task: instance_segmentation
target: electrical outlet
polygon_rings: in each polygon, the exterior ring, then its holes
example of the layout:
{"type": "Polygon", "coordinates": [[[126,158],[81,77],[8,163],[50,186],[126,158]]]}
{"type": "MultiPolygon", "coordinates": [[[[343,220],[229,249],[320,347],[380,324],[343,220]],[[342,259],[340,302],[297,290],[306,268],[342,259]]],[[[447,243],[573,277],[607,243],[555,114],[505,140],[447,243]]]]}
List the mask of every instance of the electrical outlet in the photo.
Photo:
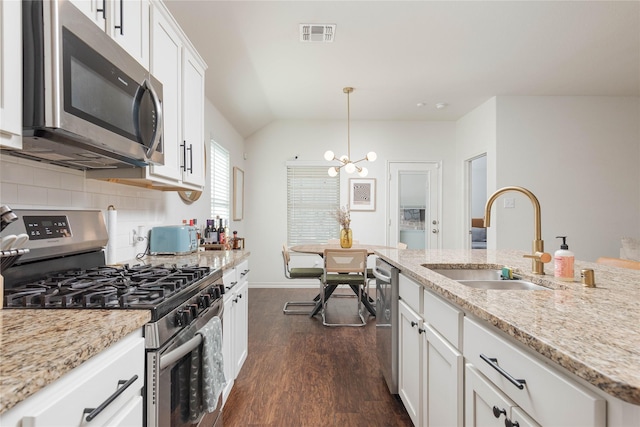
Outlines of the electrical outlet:
{"type": "Polygon", "coordinates": [[[505,199],[504,197],[504,208],[515,208],[515,199],[510,197],[506,197],[505,199]]]}
{"type": "Polygon", "coordinates": [[[129,239],[130,245],[135,246],[137,242],[137,231],[134,229],[132,229],[129,234],[130,235],[129,239]]]}

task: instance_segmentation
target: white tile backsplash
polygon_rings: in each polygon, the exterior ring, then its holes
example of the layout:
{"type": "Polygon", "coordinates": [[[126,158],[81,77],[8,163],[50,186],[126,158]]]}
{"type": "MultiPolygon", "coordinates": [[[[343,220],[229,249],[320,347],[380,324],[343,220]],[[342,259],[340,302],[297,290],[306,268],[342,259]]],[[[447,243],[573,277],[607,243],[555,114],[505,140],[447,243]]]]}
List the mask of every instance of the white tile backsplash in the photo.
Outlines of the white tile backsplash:
{"type": "Polygon", "coordinates": [[[164,225],[166,221],[165,194],[159,191],[95,180],[85,178],[84,172],[22,159],[2,154],[0,158],[0,203],[19,209],[94,209],[101,210],[104,216],[109,205],[114,205],[118,212],[117,231],[114,237],[116,244],[116,261],[123,261],[132,259],[146,248],[147,240],[132,245],[130,237],[131,231],[141,226],[144,236],[152,226],[164,225]]]}

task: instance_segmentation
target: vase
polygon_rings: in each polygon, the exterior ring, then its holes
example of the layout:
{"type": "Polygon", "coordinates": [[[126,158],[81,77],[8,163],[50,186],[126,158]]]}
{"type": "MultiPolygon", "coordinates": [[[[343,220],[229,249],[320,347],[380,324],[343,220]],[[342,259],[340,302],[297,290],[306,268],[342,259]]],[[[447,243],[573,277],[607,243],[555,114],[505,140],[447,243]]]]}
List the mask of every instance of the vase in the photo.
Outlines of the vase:
{"type": "Polygon", "coordinates": [[[352,230],[349,228],[343,228],[342,230],[341,228],[340,239],[340,246],[343,248],[351,248],[352,246],[352,230]]]}

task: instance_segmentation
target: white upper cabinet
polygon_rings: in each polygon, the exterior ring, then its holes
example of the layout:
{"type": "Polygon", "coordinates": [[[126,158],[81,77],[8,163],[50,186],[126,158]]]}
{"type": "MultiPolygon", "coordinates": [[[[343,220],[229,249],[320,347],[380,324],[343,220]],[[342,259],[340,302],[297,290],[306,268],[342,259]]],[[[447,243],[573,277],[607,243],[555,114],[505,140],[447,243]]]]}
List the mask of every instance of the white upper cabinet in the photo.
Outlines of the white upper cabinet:
{"type": "Polygon", "coordinates": [[[22,149],[22,61],[21,28],[21,1],[0,1],[1,40],[0,53],[0,146],[18,149],[22,149]]]}
{"type": "Polygon", "coordinates": [[[185,49],[183,57],[183,102],[182,115],[183,137],[183,152],[182,175],[183,182],[199,186],[203,186],[205,182],[205,164],[204,153],[206,152],[204,142],[204,68],[199,60],[189,49],[185,49]]]}
{"type": "Polygon", "coordinates": [[[147,69],[149,69],[149,0],[70,0],[73,4],[116,41],[130,54],[147,69]]]}
{"type": "Polygon", "coordinates": [[[162,83],[163,101],[163,132],[162,147],[164,158],[164,165],[152,165],[142,168],[87,171],[87,178],[106,179],[110,181],[167,191],[184,190],[201,191],[204,187],[206,175],[204,129],[204,81],[206,65],[162,2],[152,1],[150,5],[150,39],[150,73],[162,83]]]}

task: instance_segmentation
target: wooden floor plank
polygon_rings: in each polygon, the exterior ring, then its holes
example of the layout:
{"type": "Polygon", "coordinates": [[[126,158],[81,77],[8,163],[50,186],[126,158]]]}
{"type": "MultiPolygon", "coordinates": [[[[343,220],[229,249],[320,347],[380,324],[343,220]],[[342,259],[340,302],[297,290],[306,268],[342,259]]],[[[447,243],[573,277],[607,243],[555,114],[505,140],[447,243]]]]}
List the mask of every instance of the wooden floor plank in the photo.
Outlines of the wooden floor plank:
{"type": "MultiPolygon", "coordinates": [[[[251,289],[249,291],[249,350],[247,359],[236,381],[223,410],[224,427],[285,427],[289,426],[320,427],[356,427],[360,426],[403,427],[412,425],[408,415],[397,396],[390,395],[381,373],[375,352],[375,319],[370,317],[365,328],[324,327],[319,315],[313,318],[303,315],[283,315],[282,308],[285,302],[291,300],[311,300],[318,291],[309,289],[251,289]]],[[[330,299],[328,311],[332,321],[353,321],[356,310],[356,299],[347,297],[330,299]]]]}

